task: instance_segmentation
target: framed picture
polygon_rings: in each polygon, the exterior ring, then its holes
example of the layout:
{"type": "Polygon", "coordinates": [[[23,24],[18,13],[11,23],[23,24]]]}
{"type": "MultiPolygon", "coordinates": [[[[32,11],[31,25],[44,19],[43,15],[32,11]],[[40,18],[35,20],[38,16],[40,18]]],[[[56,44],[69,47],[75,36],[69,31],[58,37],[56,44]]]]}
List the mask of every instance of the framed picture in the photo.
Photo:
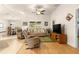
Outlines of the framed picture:
{"type": "Polygon", "coordinates": [[[31,21],[29,22],[31,27],[34,27],[36,23],[35,21],[31,21]]]}
{"type": "Polygon", "coordinates": [[[55,22],[54,19],[52,23],[54,26],[55,22]]]}
{"type": "Polygon", "coordinates": [[[66,20],[70,21],[72,18],[74,16],[70,13],[68,13],[67,17],[66,15],[66,20]]]}
{"type": "Polygon", "coordinates": [[[46,20],[44,24],[46,26],[48,26],[48,22],[46,20]]]}
{"type": "Polygon", "coordinates": [[[23,26],[27,26],[28,24],[28,22],[23,22],[23,26]]]}
{"type": "Polygon", "coordinates": [[[36,22],[38,26],[39,25],[41,24],[41,21],[38,21],[36,22]]]}

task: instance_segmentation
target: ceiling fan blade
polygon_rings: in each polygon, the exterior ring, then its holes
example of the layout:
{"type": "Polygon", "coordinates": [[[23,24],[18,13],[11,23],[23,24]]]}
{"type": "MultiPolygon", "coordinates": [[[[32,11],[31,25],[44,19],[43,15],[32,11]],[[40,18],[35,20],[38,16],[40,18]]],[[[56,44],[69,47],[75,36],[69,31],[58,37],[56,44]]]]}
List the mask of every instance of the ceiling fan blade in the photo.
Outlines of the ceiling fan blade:
{"type": "Polygon", "coordinates": [[[45,10],[40,11],[43,12],[45,12],[45,10]]]}
{"type": "Polygon", "coordinates": [[[44,15],[44,13],[40,13],[43,15],[44,15]]]}

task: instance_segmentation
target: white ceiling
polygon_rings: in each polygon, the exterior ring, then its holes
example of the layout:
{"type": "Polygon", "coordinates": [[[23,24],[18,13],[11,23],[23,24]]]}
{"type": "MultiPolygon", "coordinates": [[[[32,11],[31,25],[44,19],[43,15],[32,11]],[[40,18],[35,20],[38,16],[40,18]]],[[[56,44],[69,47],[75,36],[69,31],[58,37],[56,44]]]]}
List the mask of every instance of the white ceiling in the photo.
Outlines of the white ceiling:
{"type": "MultiPolygon", "coordinates": [[[[29,4],[2,4],[4,5],[0,5],[0,17],[5,18],[10,18],[10,17],[14,18],[19,17],[17,18],[26,17],[28,13],[30,15],[33,14],[31,15],[35,14],[33,13],[35,10],[35,8],[39,5],[29,4]]],[[[40,6],[44,8],[46,10],[44,14],[45,15],[51,15],[51,13],[60,5],[56,4],[45,4],[41,5],[40,3],[40,6]]]]}

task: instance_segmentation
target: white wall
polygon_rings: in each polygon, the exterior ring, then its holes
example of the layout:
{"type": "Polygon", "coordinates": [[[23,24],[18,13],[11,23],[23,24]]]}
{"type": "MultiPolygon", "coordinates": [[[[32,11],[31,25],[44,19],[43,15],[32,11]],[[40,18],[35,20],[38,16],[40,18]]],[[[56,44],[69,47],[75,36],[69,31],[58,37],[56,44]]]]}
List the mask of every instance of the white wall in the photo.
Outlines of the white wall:
{"type": "MultiPolygon", "coordinates": [[[[76,9],[79,8],[79,5],[75,5],[69,4],[71,5],[66,4],[68,5],[62,4],[64,5],[61,5],[52,13],[51,18],[51,22],[54,20],[55,20],[56,25],[57,23],[61,23],[63,25],[64,23],[65,27],[65,32],[67,35],[67,44],[71,45],[73,47],[78,47],[78,41],[77,37],[76,24],[76,9]],[[69,21],[66,20],[66,17],[68,13],[71,13],[73,16],[73,18],[69,21]]],[[[51,24],[51,25],[52,25],[53,24],[51,24]]]]}
{"type": "Polygon", "coordinates": [[[14,19],[10,19],[9,22],[10,23],[14,24],[15,27],[20,26],[18,27],[27,28],[29,26],[29,22],[32,21],[41,21],[41,26],[45,28],[49,28],[50,26],[51,21],[48,20],[50,20],[50,16],[48,15],[39,15],[29,14],[24,15],[27,17],[25,18],[17,19],[19,18],[14,19]],[[24,22],[28,22],[28,26],[23,26],[22,22],[23,23],[24,22]],[[48,22],[48,26],[44,26],[44,22],[47,21],[48,22]]]}
{"type": "MultiPolygon", "coordinates": [[[[42,27],[47,28],[49,28],[50,24],[50,20],[49,22],[50,18],[50,16],[48,15],[37,15],[34,13],[28,13],[22,14],[19,16],[15,14],[16,15],[9,14],[11,15],[6,15],[6,11],[5,14],[1,14],[0,16],[0,22],[4,24],[4,28],[0,30],[1,31],[6,31],[7,25],[8,27],[11,22],[13,25],[13,27],[17,27],[18,26],[24,28],[28,27],[27,26],[23,26],[22,23],[24,22],[37,21],[41,21],[41,23],[42,27]],[[47,21],[48,21],[48,26],[44,26],[44,22],[47,21]]],[[[0,12],[1,13],[1,10],[0,12]]],[[[12,13],[12,12],[11,11],[11,13],[12,13]]],[[[28,24],[28,26],[29,26],[29,25],[28,24]]]]}

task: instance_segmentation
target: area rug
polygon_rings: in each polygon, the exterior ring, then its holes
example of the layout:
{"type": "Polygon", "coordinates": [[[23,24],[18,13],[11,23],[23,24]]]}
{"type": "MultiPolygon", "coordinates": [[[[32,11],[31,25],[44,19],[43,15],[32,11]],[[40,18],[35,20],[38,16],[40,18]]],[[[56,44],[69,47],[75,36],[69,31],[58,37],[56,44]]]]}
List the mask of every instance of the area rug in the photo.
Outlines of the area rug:
{"type": "Polygon", "coordinates": [[[16,54],[19,49],[23,46],[23,42],[22,41],[20,42],[19,40],[15,39],[11,38],[13,39],[8,39],[0,40],[0,54],[16,54]],[[18,47],[18,48],[17,49],[17,47],[18,47]]]}
{"type": "Polygon", "coordinates": [[[51,37],[40,37],[41,39],[40,38],[41,42],[56,42],[56,40],[54,39],[49,38],[51,37]]]}

